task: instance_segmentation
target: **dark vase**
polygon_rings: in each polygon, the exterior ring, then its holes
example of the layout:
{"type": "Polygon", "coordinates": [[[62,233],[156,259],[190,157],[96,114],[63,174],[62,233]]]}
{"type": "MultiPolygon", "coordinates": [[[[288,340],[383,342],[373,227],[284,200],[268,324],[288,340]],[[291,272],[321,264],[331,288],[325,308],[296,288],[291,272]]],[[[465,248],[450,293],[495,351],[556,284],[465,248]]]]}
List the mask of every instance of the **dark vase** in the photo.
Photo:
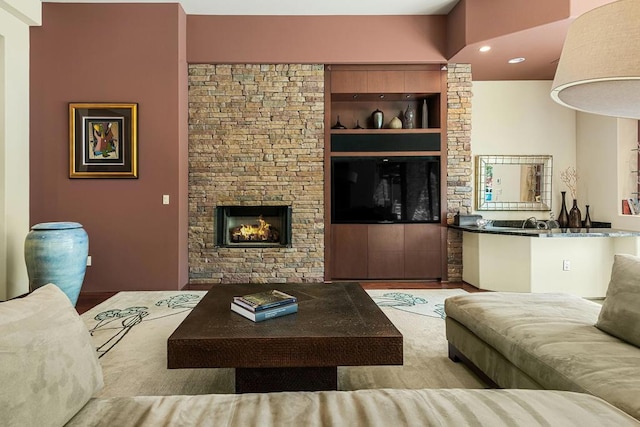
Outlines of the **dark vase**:
{"type": "Polygon", "coordinates": [[[569,225],[569,215],[566,206],[565,198],[566,194],[566,191],[562,191],[561,194],[562,198],[561,209],[558,219],[558,223],[560,228],[567,228],[569,225]]]}
{"type": "Polygon", "coordinates": [[[414,129],[415,111],[411,104],[408,104],[407,108],[404,114],[404,128],[407,129],[414,129]]]}
{"type": "Polygon", "coordinates": [[[428,108],[426,98],[424,101],[423,99],[422,114],[422,127],[423,129],[427,129],[429,127],[428,122],[428,108]]]}
{"type": "Polygon", "coordinates": [[[586,210],[584,224],[583,223],[584,228],[591,228],[592,226],[592,222],[590,216],[589,209],[589,205],[586,205],[586,210]]]}
{"type": "Polygon", "coordinates": [[[569,213],[569,228],[574,229],[579,229],[582,227],[582,223],[581,212],[578,207],[576,199],[573,199],[573,205],[569,213]]]}
{"type": "Polygon", "coordinates": [[[384,120],[384,116],[383,112],[378,109],[372,113],[372,117],[373,127],[375,129],[381,129],[383,125],[384,120]]]}
{"type": "Polygon", "coordinates": [[[334,129],[346,129],[346,127],[340,123],[340,118],[338,114],[336,124],[331,128],[334,129]]]}

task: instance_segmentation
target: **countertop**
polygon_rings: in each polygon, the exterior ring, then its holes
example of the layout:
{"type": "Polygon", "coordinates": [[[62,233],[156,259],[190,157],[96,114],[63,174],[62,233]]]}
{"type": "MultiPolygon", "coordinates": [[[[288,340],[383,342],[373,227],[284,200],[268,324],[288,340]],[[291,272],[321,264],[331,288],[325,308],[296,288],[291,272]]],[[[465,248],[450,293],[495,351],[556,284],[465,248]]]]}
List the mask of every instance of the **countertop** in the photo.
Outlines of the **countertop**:
{"type": "Polygon", "coordinates": [[[588,237],[629,237],[640,236],[640,231],[631,231],[609,228],[601,228],[561,229],[557,228],[551,229],[516,228],[510,227],[489,226],[485,228],[480,228],[474,225],[465,226],[449,225],[448,227],[461,230],[466,232],[486,234],[492,234],[514,236],[536,237],[543,238],[565,238],[588,237]]]}

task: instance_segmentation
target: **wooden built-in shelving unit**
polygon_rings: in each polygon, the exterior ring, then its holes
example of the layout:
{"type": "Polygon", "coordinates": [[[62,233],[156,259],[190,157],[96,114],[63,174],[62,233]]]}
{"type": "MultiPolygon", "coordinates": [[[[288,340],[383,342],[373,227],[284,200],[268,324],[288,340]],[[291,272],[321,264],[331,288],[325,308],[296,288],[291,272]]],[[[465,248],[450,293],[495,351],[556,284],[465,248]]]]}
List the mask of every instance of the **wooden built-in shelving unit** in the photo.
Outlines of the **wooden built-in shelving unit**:
{"type": "Polygon", "coordinates": [[[329,65],[325,67],[325,280],[447,280],[446,253],[446,197],[447,143],[446,139],[447,95],[447,72],[440,70],[441,65],[329,65]],[[332,159],[336,157],[368,157],[373,156],[403,156],[408,157],[435,156],[440,158],[440,212],[438,220],[424,223],[335,223],[332,219],[332,180],[331,171],[332,159]],[[414,129],[388,129],[388,123],[395,115],[401,119],[409,104],[415,111],[414,129]],[[384,113],[383,129],[374,129],[371,116],[377,108],[384,113]],[[423,128],[422,112],[425,100],[427,105],[428,126],[423,128]],[[338,120],[347,129],[332,129],[338,120]]]}

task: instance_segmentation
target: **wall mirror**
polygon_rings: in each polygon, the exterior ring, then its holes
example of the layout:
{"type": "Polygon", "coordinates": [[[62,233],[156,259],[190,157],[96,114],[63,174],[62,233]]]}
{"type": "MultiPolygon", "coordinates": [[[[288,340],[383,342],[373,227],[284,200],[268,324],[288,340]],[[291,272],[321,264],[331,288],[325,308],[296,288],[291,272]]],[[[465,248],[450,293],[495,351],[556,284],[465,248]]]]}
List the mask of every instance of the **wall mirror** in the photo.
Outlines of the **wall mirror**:
{"type": "Polygon", "coordinates": [[[533,156],[529,155],[478,155],[476,159],[476,210],[513,211],[551,211],[552,156],[548,155],[533,156]]]}

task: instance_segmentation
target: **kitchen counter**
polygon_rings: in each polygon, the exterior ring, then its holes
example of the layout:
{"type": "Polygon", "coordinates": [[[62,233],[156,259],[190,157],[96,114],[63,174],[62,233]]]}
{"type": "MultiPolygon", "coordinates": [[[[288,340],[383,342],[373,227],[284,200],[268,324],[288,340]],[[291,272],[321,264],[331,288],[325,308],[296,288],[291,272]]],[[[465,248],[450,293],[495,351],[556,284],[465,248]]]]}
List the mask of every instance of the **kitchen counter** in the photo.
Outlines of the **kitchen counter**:
{"type": "Polygon", "coordinates": [[[587,237],[627,237],[640,236],[640,232],[636,231],[631,231],[609,228],[599,228],[561,229],[557,228],[551,229],[540,229],[526,228],[504,227],[488,226],[484,228],[480,228],[476,226],[465,226],[449,225],[450,228],[458,229],[466,232],[492,234],[514,236],[520,236],[546,238],[564,238],[587,237]]]}
{"type": "Polygon", "coordinates": [[[640,232],[610,228],[570,229],[543,229],[508,227],[490,225],[485,228],[480,228],[475,225],[449,225],[450,229],[462,230],[463,281],[481,289],[494,291],[548,293],[558,292],[567,293],[589,298],[604,298],[608,287],[614,255],[620,252],[640,256],[640,232]]]}

